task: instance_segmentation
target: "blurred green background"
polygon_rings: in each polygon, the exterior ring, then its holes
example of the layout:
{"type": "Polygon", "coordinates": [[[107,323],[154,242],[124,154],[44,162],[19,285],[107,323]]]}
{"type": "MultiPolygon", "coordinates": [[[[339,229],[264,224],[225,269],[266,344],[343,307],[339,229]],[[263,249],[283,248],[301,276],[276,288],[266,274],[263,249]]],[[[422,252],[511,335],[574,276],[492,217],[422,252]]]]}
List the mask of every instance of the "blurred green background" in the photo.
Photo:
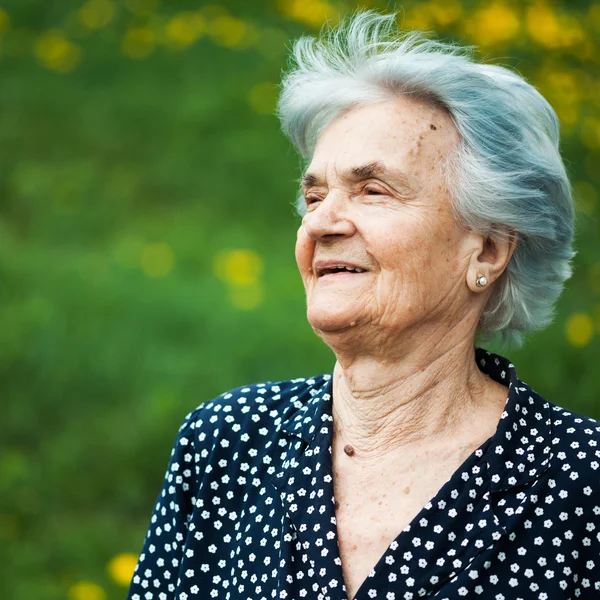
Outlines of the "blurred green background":
{"type": "MultiPolygon", "coordinates": [[[[334,358],[305,322],[303,290],[292,258],[297,222],[293,209],[300,164],[271,115],[289,40],[357,8],[356,3],[313,0],[234,1],[209,5],[190,0],[16,0],[0,3],[0,311],[1,418],[0,423],[0,598],[9,600],[102,600],[123,598],[179,425],[188,411],[225,390],[251,382],[320,373],[331,370],[334,358]]],[[[576,271],[560,301],[554,325],[530,338],[523,349],[502,351],[517,364],[520,376],[548,399],[582,413],[600,418],[600,243],[600,2],[461,2],[404,2],[400,16],[405,26],[432,29],[441,37],[481,46],[481,58],[515,68],[541,90],[558,110],[564,133],[563,149],[579,205],[576,271]]],[[[386,1],[360,4],[385,10],[386,1]]]]}

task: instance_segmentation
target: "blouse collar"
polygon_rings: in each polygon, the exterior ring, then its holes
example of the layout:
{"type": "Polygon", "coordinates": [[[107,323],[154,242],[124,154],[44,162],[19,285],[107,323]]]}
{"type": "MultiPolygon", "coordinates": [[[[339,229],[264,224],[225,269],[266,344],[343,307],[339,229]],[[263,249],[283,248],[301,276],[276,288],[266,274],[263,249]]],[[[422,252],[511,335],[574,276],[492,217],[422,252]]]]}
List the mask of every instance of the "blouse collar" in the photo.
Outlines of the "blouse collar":
{"type": "MultiPolygon", "coordinates": [[[[508,387],[507,401],[495,433],[484,445],[491,491],[501,491],[533,482],[548,467],[551,454],[551,427],[550,404],[519,378],[515,367],[508,359],[476,346],[475,351],[476,362],[480,370],[498,383],[508,387]]],[[[314,444],[318,431],[324,434],[329,430],[324,424],[332,421],[332,376],[328,374],[307,380],[306,392],[298,396],[293,409],[280,424],[287,434],[300,438],[309,446],[314,444]]]]}

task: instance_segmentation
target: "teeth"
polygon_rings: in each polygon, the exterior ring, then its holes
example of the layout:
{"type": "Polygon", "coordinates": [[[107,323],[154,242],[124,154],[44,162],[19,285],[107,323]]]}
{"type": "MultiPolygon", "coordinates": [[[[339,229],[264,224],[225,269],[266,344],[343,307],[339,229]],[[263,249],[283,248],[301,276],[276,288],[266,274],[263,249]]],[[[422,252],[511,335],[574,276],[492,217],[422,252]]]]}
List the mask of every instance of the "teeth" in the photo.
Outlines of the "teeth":
{"type": "Polygon", "coordinates": [[[362,273],[366,270],[356,267],[358,268],[352,268],[342,265],[338,265],[340,266],[335,266],[331,268],[325,269],[322,272],[323,275],[329,274],[337,271],[338,270],[344,270],[350,272],[362,273]]]}

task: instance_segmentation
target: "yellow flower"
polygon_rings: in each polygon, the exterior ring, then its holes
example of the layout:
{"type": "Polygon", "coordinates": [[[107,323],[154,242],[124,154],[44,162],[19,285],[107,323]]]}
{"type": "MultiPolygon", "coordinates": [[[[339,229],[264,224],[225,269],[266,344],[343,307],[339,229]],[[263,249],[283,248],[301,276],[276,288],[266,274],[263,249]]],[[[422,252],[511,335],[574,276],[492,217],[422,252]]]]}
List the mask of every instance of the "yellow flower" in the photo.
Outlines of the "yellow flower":
{"type": "Polygon", "coordinates": [[[572,47],[578,44],[585,42],[586,36],[581,24],[573,14],[565,14],[559,15],[549,6],[542,2],[537,2],[528,8],[526,12],[526,23],[527,29],[532,39],[539,44],[545,47],[552,48],[557,48],[572,47]]]}
{"type": "Polygon", "coordinates": [[[269,82],[262,82],[253,87],[248,94],[248,100],[250,105],[257,113],[265,115],[272,115],[275,109],[277,100],[277,88],[276,84],[269,82]]]}
{"type": "Polygon", "coordinates": [[[260,280],[263,270],[263,262],[261,258],[256,252],[246,249],[228,249],[220,252],[215,258],[213,267],[217,277],[229,285],[228,294],[233,305],[237,308],[244,310],[250,310],[255,308],[262,302],[264,294],[260,280]]]}
{"type": "Polygon", "coordinates": [[[479,46],[488,46],[500,43],[512,39],[518,34],[520,27],[519,18],[515,11],[510,7],[500,2],[496,2],[485,7],[475,12],[472,19],[466,21],[465,30],[475,41],[479,46]]]}
{"type": "Polygon", "coordinates": [[[80,23],[89,29],[99,29],[109,24],[114,15],[114,7],[111,0],[89,0],[78,10],[78,18],[80,23]]]}
{"type": "Polygon", "coordinates": [[[566,325],[566,334],[569,341],[574,347],[582,347],[588,344],[594,332],[594,323],[591,317],[585,313],[574,313],[568,318],[566,325]]]}
{"type": "Polygon", "coordinates": [[[174,253],[171,247],[167,243],[161,242],[147,245],[142,251],[140,262],[143,271],[150,277],[163,277],[169,274],[172,270],[174,265],[175,259],[174,253]]]}
{"type": "Polygon", "coordinates": [[[436,24],[441,26],[446,27],[455,22],[462,17],[464,11],[460,3],[455,0],[448,0],[442,3],[431,2],[431,11],[432,17],[436,24]]]}
{"type": "Polygon", "coordinates": [[[447,2],[439,3],[434,1],[418,4],[408,11],[405,16],[400,15],[400,26],[405,29],[426,29],[431,26],[436,26],[447,27],[458,20],[463,14],[463,7],[455,0],[448,0],[447,2]]]}
{"type": "Polygon", "coordinates": [[[129,587],[138,558],[136,555],[129,553],[123,553],[115,556],[109,563],[107,569],[110,576],[117,584],[124,587],[129,587]]]}
{"type": "Polygon", "coordinates": [[[251,24],[229,15],[224,14],[216,17],[210,22],[208,32],[217,44],[227,47],[234,48],[245,48],[258,40],[259,36],[257,29],[251,24]]]}
{"type": "Polygon", "coordinates": [[[316,28],[320,27],[327,21],[335,23],[339,15],[335,9],[330,3],[320,0],[280,0],[278,4],[280,9],[284,15],[300,22],[316,28]]]}
{"type": "Polygon", "coordinates": [[[167,23],[164,34],[164,40],[165,44],[174,49],[183,49],[188,47],[192,44],[202,35],[206,28],[206,20],[200,13],[188,12],[178,14],[167,23]]]}
{"type": "Polygon", "coordinates": [[[122,41],[122,49],[125,55],[131,58],[138,59],[144,58],[150,55],[155,48],[156,38],[154,31],[147,27],[136,27],[130,29],[126,32],[122,41]]]}
{"type": "Polygon", "coordinates": [[[539,89],[551,103],[556,111],[565,132],[569,133],[573,131],[578,123],[580,112],[580,108],[589,84],[586,74],[576,69],[565,71],[564,66],[549,60],[536,75],[535,79],[539,89]]]}
{"type": "Polygon", "coordinates": [[[103,589],[95,583],[87,581],[80,581],[70,587],[68,594],[70,600],[106,600],[106,595],[103,589]]]}
{"type": "Polygon", "coordinates": [[[405,14],[400,13],[399,17],[400,27],[403,29],[419,29],[424,30],[430,28],[433,22],[433,17],[429,8],[428,4],[418,4],[405,14]]]}
{"type": "Polygon", "coordinates": [[[560,27],[557,16],[550,7],[542,3],[537,3],[528,8],[526,12],[526,24],[528,32],[534,41],[544,46],[551,47],[559,47],[560,27]]]}
{"type": "Polygon", "coordinates": [[[53,30],[44,33],[39,37],[35,45],[35,52],[38,59],[45,67],[58,72],[65,73],[72,71],[79,63],[81,53],[79,47],[70,41],[59,31],[53,30]]]}
{"type": "Polygon", "coordinates": [[[587,41],[587,36],[582,25],[578,19],[578,17],[573,14],[565,14],[560,16],[559,21],[561,33],[560,39],[562,47],[570,47],[579,46],[587,41]]]}
{"type": "Polygon", "coordinates": [[[256,284],[261,276],[263,269],[263,262],[260,256],[256,252],[246,249],[237,249],[235,250],[225,250],[221,252],[215,257],[214,266],[214,271],[219,278],[227,283],[239,286],[244,286],[256,284]]]}

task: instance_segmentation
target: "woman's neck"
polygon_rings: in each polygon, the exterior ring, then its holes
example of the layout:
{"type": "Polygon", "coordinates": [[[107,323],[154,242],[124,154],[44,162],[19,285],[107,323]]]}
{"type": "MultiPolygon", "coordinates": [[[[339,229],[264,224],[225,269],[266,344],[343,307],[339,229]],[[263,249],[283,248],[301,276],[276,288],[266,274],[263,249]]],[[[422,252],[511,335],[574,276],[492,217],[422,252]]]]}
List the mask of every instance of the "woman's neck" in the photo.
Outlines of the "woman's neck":
{"type": "Polygon", "coordinates": [[[455,440],[467,444],[477,440],[482,442],[493,433],[507,398],[507,388],[493,381],[480,371],[476,365],[474,346],[471,339],[466,339],[445,349],[439,347],[425,347],[399,360],[379,359],[364,357],[338,361],[334,369],[333,386],[333,414],[336,442],[350,448],[349,452],[358,459],[378,459],[408,445],[419,445],[423,443],[442,446],[455,440]]]}

